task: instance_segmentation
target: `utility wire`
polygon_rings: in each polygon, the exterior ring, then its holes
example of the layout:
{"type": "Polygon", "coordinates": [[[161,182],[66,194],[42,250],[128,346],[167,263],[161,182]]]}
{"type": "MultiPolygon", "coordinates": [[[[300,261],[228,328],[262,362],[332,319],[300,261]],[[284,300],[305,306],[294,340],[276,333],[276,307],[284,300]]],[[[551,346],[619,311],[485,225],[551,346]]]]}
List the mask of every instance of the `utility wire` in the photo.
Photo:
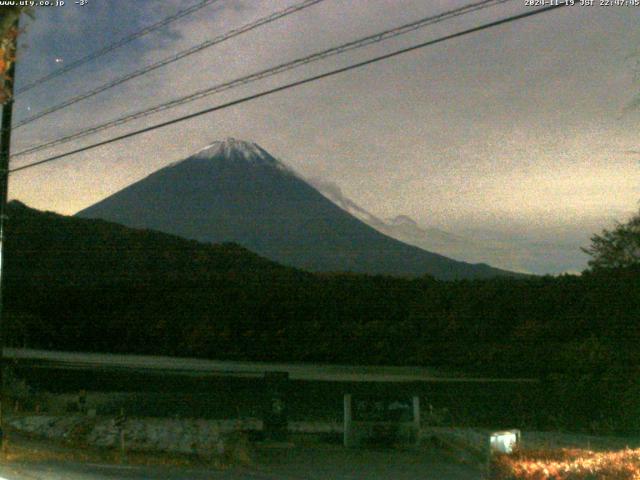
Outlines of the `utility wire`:
{"type": "Polygon", "coordinates": [[[372,58],[364,61],[290,83],[205,109],[197,112],[141,129],[64,153],[56,155],[9,170],[10,174],[62,159],[69,156],[132,137],[194,118],[276,93],[359,68],[410,52],[470,34],[537,15],[567,6],[567,2],[545,7],[505,18],[415,45],[372,58]]]}
{"type": "Polygon", "coordinates": [[[145,35],[161,28],[171,23],[195,12],[220,0],[203,0],[198,3],[185,9],[181,10],[170,16],[156,23],[130,34],[103,48],[77,60],[34,81],[18,89],[15,94],[16,96],[43,84],[76,68],[115,50],[145,35]]]}
{"type": "Polygon", "coordinates": [[[14,153],[13,158],[29,154],[80,138],[166,110],[224,91],[250,83],[311,63],[352,50],[360,48],[408,33],[415,30],[459,16],[496,5],[508,2],[513,0],[484,0],[422,19],[372,35],[293,60],[267,69],[198,91],[194,93],[145,109],[138,111],[93,127],[88,128],[60,138],[14,153]]]}
{"type": "Polygon", "coordinates": [[[12,128],[16,129],[55,112],[65,108],[136,78],[144,75],[152,71],[175,62],[186,57],[245,33],[321,2],[325,0],[304,0],[303,2],[289,7],[223,34],[145,67],[123,76],[115,79],[92,90],[69,99],[33,115],[15,124],[12,128]]]}

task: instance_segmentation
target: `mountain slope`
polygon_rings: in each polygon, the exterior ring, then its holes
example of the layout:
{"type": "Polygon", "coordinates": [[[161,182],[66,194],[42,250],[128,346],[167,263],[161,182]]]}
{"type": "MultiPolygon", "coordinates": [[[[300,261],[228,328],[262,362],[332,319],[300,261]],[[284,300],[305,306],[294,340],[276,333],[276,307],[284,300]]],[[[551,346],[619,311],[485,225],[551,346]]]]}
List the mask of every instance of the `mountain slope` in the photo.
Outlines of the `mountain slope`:
{"type": "Polygon", "coordinates": [[[281,263],[313,271],[348,271],[373,274],[416,275],[430,274],[440,279],[479,278],[511,274],[482,264],[475,265],[456,261],[403,243],[382,234],[340,208],[256,144],[229,139],[213,144],[185,160],[162,169],[76,214],[81,217],[100,218],[136,228],[149,228],[196,240],[216,243],[236,242],[261,255],[281,263]]]}
{"type": "Polygon", "coordinates": [[[495,240],[478,240],[455,234],[432,227],[423,227],[411,218],[405,215],[400,215],[393,218],[383,219],[372,214],[344,195],[341,189],[337,184],[317,178],[313,178],[308,181],[330,200],[346,211],[378,231],[393,238],[428,251],[436,251],[449,257],[464,261],[476,261],[485,262],[501,268],[518,271],[527,271],[529,266],[533,261],[531,253],[515,245],[495,240]]]}

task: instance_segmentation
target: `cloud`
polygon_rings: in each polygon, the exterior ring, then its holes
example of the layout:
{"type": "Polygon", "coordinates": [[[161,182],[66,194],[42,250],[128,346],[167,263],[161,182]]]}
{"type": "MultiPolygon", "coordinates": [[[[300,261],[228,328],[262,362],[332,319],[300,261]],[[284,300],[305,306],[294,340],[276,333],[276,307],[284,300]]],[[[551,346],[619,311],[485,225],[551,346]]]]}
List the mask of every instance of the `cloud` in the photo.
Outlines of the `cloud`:
{"type": "MultiPolygon", "coordinates": [[[[598,7],[555,12],[413,53],[389,61],[114,144],[12,177],[11,194],[33,206],[71,214],[220,138],[230,136],[255,141],[306,177],[340,184],[353,202],[380,219],[405,214],[425,225],[440,226],[449,231],[465,227],[498,229],[524,237],[555,237],[552,225],[577,231],[637,201],[636,162],[611,167],[611,150],[636,156],[637,122],[619,115],[635,93],[626,57],[630,45],[640,45],[640,9],[611,9],[606,16],[598,7]]],[[[353,0],[349,2],[325,2],[179,62],[15,132],[14,148],[18,149],[322,49],[460,5],[463,1],[353,0]]],[[[48,72],[57,56],[69,62],[123,35],[185,7],[183,0],[151,1],[110,0],[83,7],[41,9],[22,40],[27,43],[17,72],[23,80],[48,72]]],[[[35,111],[296,2],[292,0],[222,1],[178,22],[160,34],[151,35],[106,59],[18,100],[16,120],[28,105],[35,111]]],[[[81,146],[248,94],[523,10],[517,1],[481,13],[319,63],[141,120],[73,145],[81,146]]],[[[325,184],[324,189],[346,201],[342,191],[325,184]]],[[[51,150],[44,155],[65,151],[68,147],[51,150]]]]}
{"type": "Polygon", "coordinates": [[[339,206],[344,210],[374,226],[383,224],[384,222],[374,216],[347,197],[343,192],[340,186],[335,182],[325,180],[318,177],[313,177],[305,180],[319,191],[330,200],[339,206]]]}

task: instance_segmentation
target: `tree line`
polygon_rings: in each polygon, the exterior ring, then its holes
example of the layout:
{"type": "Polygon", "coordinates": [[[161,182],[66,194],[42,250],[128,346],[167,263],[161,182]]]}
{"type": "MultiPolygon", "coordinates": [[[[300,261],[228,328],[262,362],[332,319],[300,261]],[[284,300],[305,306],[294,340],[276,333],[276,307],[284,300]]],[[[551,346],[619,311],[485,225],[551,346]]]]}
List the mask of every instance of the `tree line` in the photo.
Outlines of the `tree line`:
{"type": "Polygon", "coordinates": [[[618,415],[621,404],[636,409],[639,380],[640,353],[636,347],[640,338],[640,263],[632,261],[611,267],[600,261],[582,274],[519,278],[499,277],[487,280],[439,281],[431,277],[407,278],[340,273],[314,275],[268,261],[235,244],[207,245],[152,231],[134,230],[99,220],[89,220],[36,211],[13,201],[9,211],[6,254],[6,293],[8,341],[16,346],[65,350],[168,355],[222,359],[431,366],[483,375],[540,377],[551,382],[556,402],[567,405],[567,414],[583,418],[618,415]],[[589,410],[582,415],[574,407],[577,397],[588,400],[589,410]]]}

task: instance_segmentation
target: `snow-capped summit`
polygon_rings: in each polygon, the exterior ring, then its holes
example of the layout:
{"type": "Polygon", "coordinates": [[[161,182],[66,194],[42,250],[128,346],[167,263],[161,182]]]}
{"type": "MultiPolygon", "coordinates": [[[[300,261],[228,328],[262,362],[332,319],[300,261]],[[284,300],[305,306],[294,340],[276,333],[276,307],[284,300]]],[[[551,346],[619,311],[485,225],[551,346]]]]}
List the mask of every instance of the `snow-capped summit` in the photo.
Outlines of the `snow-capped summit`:
{"type": "Polygon", "coordinates": [[[131,227],[153,229],[204,242],[236,242],[261,255],[284,264],[314,271],[347,271],[380,274],[413,275],[430,274],[440,278],[462,278],[492,276],[505,273],[486,266],[458,262],[395,240],[381,233],[340,208],[294,172],[255,143],[229,138],[214,142],[188,158],[158,171],[77,214],[83,217],[105,219],[131,227]]]}
{"type": "Polygon", "coordinates": [[[233,161],[243,161],[253,165],[271,167],[291,174],[295,174],[292,170],[283,163],[272,156],[257,144],[252,142],[236,139],[232,137],[228,137],[223,140],[217,140],[198,151],[191,157],[185,160],[196,159],[224,160],[233,161]]]}
{"type": "Polygon", "coordinates": [[[227,157],[240,157],[246,160],[268,160],[270,156],[267,152],[262,149],[255,143],[236,139],[229,137],[224,140],[215,141],[197,152],[195,156],[204,157],[214,157],[220,155],[227,157]]]}

